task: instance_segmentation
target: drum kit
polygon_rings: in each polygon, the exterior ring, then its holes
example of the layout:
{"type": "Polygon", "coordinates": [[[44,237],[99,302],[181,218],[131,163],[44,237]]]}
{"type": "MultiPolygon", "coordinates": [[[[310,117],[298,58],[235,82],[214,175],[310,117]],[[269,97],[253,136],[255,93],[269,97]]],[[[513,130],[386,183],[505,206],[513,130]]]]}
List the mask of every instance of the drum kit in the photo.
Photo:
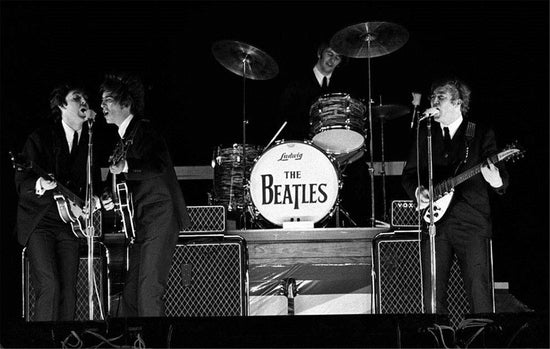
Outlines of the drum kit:
{"type": "Polygon", "coordinates": [[[320,96],[311,106],[309,111],[312,139],[303,141],[278,141],[272,144],[285,125],[285,123],[265,148],[246,143],[246,80],[270,80],[278,74],[278,64],[266,53],[260,49],[238,41],[223,40],[212,44],[212,52],[217,61],[228,70],[242,77],[242,143],[226,147],[218,146],[213,155],[214,181],[211,203],[224,205],[228,211],[238,213],[243,222],[242,227],[246,230],[248,214],[256,225],[262,227],[267,225],[282,226],[289,222],[305,222],[311,224],[321,224],[336,213],[337,218],[341,209],[339,205],[339,193],[342,186],[341,167],[355,161],[363,155],[365,147],[365,137],[369,139],[371,198],[371,225],[376,225],[374,204],[373,117],[381,121],[383,197],[384,203],[384,219],[386,214],[383,123],[409,114],[409,108],[401,105],[372,105],[371,90],[371,59],[391,53],[403,46],[408,40],[409,34],[402,26],[388,22],[366,22],[344,28],[333,36],[330,43],[332,49],[342,55],[352,58],[367,58],[368,70],[368,98],[366,104],[346,93],[333,93],[320,96]]]}

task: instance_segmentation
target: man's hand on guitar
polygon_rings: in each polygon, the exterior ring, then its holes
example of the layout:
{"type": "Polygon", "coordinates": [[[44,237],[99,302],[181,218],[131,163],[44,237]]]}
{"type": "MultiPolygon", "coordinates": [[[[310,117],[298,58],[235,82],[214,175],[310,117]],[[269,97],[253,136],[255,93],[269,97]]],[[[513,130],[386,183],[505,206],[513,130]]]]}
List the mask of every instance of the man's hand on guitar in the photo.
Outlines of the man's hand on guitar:
{"type": "Polygon", "coordinates": [[[124,171],[124,170],[127,166],[126,164],[126,160],[122,160],[117,163],[110,166],[109,168],[111,173],[117,175],[124,171]]]}
{"type": "Polygon", "coordinates": [[[35,189],[36,194],[39,196],[43,195],[47,190],[51,190],[57,187],[57,182],[53,180],[48,180],[42,177],[41,177],[37,180],[36,184],[35,189]]]}
{"type": "Polygon", "coordinates": [[[104,192],[101,197],[101,201],[103,206],[105,210],[109,211],[114,209],[114,203],[110,194],[106,192],[104,192]]]}
{"type": "Polygon", "coordinates": [[[415,196],[417,200],[417,210],[421,210],[428,206],[429,202],[429,193],[428,189],[427,189],[422,186],[421,186],[415,190],[415,196]]]}
{"type": "MultiPolygon", "coordinates": [[[[101,208],[101,204],[100,200],[98,196],[95,195],[92,197],[93,201],[93,205],[94,207],[93,211],[95,211],[101,208]]],[[[82,210],[83,214],[87,215],[89,211],[88,208],[88,204],[87,201],[85,206],[84,206],[82,210]]]]}
{"type": "Polygon", "coordinates": [[[494,188],[500,188],[503,184],[502,178],[501,178],[499,170],[491,161],[489,157],[486,163],[481,166],[481,172],[484,179],[494,188]]]}

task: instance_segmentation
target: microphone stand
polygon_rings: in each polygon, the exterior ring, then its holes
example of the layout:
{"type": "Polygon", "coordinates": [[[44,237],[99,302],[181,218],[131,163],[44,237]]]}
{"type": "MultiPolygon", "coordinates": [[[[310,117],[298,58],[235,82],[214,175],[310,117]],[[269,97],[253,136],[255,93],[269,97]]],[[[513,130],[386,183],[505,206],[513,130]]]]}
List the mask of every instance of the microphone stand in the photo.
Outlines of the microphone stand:
{"type": "Polygon", "coordinates": [[[431,127],[432,117],[427,117],[427,130],[428,164],[428,173],[429,207],[430,222],[428,227],[429,237],[430,261],[430,278],[431,288],[430,301],[431,307],[430,311],[434,314],[437,312],[436,305],[436,261],[435,240],[436,230],[433,213],[433,160],[432,137],[431,127]]]}
{"type": "MultiPolygon", "coordinates": [[[[94,304],[93,298],[95,286],[95,276],[93,270],[94,244],[95,230],[93,219],[95,207],[93,197],[92,165],[93,151],[93,144],[92,140],[93,132],[92,128],[93,124],[93,120],[88,118],[88,134],[89,138],[88,143],[87,161],[86,170],[86,197],[85,199],[88,210],[85,221],[86,225],[87,250],[88,266],[87,272],[88,278],[88,294],[89,316],[89,320],[93,320],[94,304]]],[[[98,296],[98,304],[102,320],[104,318],[102,306],[98,296]]]]}

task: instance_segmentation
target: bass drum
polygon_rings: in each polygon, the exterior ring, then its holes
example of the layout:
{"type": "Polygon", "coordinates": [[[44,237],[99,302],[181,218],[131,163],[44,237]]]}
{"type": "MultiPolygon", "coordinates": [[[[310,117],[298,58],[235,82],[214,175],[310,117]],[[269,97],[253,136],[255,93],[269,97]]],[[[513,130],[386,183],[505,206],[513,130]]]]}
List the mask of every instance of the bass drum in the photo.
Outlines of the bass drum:
{"type": "Polygon", "coordinates": [[[334,160],[326,154],[323,150],[307,141],[281,141],[272,146],[256,159],[250,174],[249,187],[250,196],[255,216],[259,216],[275,225],[282,226],[284,222],[301,221],[319,222],[330,215],[334,210],[338,197],[340,186],[340,177],[334,160]]]}

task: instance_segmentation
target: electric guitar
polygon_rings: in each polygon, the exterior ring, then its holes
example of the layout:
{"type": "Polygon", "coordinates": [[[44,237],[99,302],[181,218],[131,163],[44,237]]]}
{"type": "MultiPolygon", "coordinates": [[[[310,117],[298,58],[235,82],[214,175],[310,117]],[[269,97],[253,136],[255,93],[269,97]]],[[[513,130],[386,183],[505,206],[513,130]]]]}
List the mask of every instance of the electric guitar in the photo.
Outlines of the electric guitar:
{"type": "MultiPolygon", "coordinates": [[[[433,192],[434,197],[433,214],[434,222],[439,221],[445,214],[450,204],[454,194],[454,188],[458,185],[478,174],[481,172],[481,167],[487,161],[484,161],[454,177],[445,180],[434,187],[433,192]]],[[[506,147],[500,152],[488,158],[493,164],[500,162],[511,160],[514,161],[524,155],[525,151],[519,147],[518,147],[515,142],[506,147]]],[[[430,211],[428,205],[420,207],[425,222],[430,223],[430,211]]]]}
{"type": "MultiPolygon", "coordinates": [[[[26,170],[30,170],[39,176],[51,181],[55,181],[57,185],[54,189],[53,197],[56,203],[60,217],[64,223],[70,223],[73,234],[78,238],[87,238],[86,231],[86,214],[83,209],[86,203],[79,197],[59,182],[51,175],[44,170],[33,161],[26,160],[22,155],[14,155],[10,150],[9,154],[13,163],[13,167],[19,171],[26,170]]],[[[101,232],[94,227],[93,231],[93,236],[99,236],[101,232]]]]}
{"type": "MultiPolygon", "coordinates": [[[[112,173],[112,190],[113,202],[115,206],[115,210],[120,218],[122,223],[122,228],[126,238],[132,241],[135,239],[134,210],[132,196],[125,181],[117,183],[116,175],[112,173]]],[[[133,137],[130,137],[129,139],[119,142],[116,147],[113,154],[110,156],[109,161],[111,164],[115,164],[125,159],[129,147],[133,141],[133,137]]]]}

